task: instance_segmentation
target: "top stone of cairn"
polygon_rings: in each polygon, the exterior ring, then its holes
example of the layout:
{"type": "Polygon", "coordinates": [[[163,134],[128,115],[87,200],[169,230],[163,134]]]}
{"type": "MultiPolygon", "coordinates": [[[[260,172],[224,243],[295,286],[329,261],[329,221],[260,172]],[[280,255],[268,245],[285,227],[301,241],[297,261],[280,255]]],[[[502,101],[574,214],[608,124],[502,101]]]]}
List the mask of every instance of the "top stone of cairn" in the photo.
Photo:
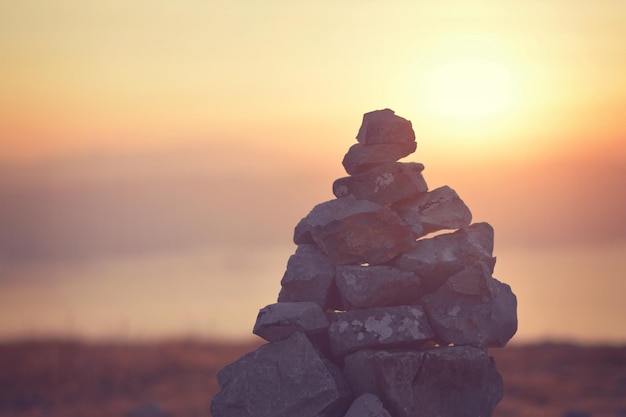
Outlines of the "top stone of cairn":
{"type": "Polygon", "coordinates": [[[390,109],[384,109],[363,114],[363,121],[356,138],[359,143],[366,144],[401,143],[410,143],[415,141],[415,134],[412,128],[411,122],[399,116],[395,115],[394,111],[390,109]]]}

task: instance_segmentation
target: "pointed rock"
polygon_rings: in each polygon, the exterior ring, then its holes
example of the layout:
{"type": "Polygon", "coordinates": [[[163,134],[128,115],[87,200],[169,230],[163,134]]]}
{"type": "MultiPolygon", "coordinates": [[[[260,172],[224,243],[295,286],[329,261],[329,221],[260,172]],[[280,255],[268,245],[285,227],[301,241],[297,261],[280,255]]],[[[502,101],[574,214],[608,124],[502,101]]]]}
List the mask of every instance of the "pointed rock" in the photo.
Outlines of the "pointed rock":
{"type": "Polygon", "coordinates": [[[221,390],[213,399],[211,405],[211,416],[216,417],[308,417],[315,416],[334,417],[343,415],[350,402],[351,394],[348,386],[340,370],[322,356],[313,346],[307,337],[301,333],[295,333],[287,339],[264,345],[222,369],[217,376],[221,390]]]}
{"type": "Polygon", "coordinates": [[[342,163],[348,174],[353,175],[365,172],[379,165],[397,161],[402,158],[407,156],[415,151],[417,146],[416,142],[408,142],[404,143],[378,144],[365,145],[358,143],[351,146],[348,152],[344,157],[342,163]]]}
{"type": "Polygon", "coordinates": [[[426,192],[428,188],[422,174],[424,168],[423,164],[410,162],[405,163],[399,162],[390,162],[373,168],[366,172],[356,175],[337,179],[333,184],[333,193],[338,198],[352,197],[372,201],[382,205],[388,205],[399,201],[417,196],[422,193],[426,192]]]}
{"type": "Polygon", "coordinates": [[[399,116],[395,115],[393,111],[389,109],[384,109],[366,113],[364,114],[362,124],[357,135],[357,139],[359,143],[368,144],[393,143],[409,143],[415,141],[415,134],[412,127],[411,122],[399,116]]]}
{"type": "Polygon", "coordinates": [[[503,283],[491,277],[491,273],[488,267],[480,261],[470,267],[452,276],[437,291],[423,298],[424,307],[437,338],[445,344],[485,346],[494,346],[503,347],[513,336],[517,330],[516,298],[509,285],[503,283]]]}
{"type": "Polygon", "coordinates": [[[316,205],[306,218],[301,221],[301,230],[307,229],[313,239],[324,253],[336,264],[356,264],[363,263],[378,264],[387,262],[401,253],[413,248],[415,241],[408,226],[391,209],[366,200],[359,200],[352,198],[332,200],[316,205]]]}
{"type": "Polygon", "coordinates": [[[279,302],[298,302],[309,301],[317,303],[323,309],[335,304],[332,298],[332,289],[334,286],[335,267],[328,256],[321,251],[315,244],[303,244],[298,246],[294,255],[289,258],[286,270],[281,282],[282,287],[278,299],[279,302]]]}
{"type": "Polygon", "coordinates": [[[471,222],[472,216],[469,209],[454,190],[447,186],[444,186],[407,200],[405,200],[393,205],[392,207],[406,223],[412,226],[413,232],[419,236],[445,229],[456,229],[469,226],[471,222]]]}
{"type": "Polygon", "coordinates": [[[321,308],[316,302],[283,302],[269,305],[260,310],[254,328],[253,333],[270,342],[286,339],[294,333],[300,332],[310,335],[315,335],[323,332],[329,327],[329,322],[321,308]]]}
{"type": "Polygon", "coordinates": [[[384,407],[380,399],[376,395],[369,393],[364,393],[357,398],[352,404],[344,417],[392,417],[384,407]]]}
{"type": "Polygon", "coordinates": [[[353,309],[416,304],[422,294],[420,278],[410,271],[405,271],[389,266],[342,265],[337,267],[335,280],[345,309],[349,310],[353,309]]]}
{"type": "Polygon", "coordinates": [[[395,417],[474,417],[478,416],[491,417],[495,407],[503,395],[503,383],[493,361],[483,348],[464,346],[456,347],[440,347],[425,351],[385,351],[361,350],[345,357],[344,373],[356,395],[367,392],[377,395],[382,401],[386,409],[395,417]]]}
{"type": "Polygon", "coordinates": [[[448,277],[479,261],[485,263],[492,273],[495,263],[495,259],[492,255],[494,234],[493,229],[488,223],[476,223],[467,227],[454,232],[423,239],[417,241],[414,249],[401,255],[393,261],[393,265],[400,269],[412,271],[421,278],[425,291],[432,292],[442,285],[448,277]]]}
{"type": "Polygon", "coordinates": [[[334,355],[341,356],[359,349],[391,347],[418,347],[434,336],[425,314],[421,306],[398,306],[355,310],[344,312],[336,312],[332,315],[329,330],[330,346],[334,355]]]}

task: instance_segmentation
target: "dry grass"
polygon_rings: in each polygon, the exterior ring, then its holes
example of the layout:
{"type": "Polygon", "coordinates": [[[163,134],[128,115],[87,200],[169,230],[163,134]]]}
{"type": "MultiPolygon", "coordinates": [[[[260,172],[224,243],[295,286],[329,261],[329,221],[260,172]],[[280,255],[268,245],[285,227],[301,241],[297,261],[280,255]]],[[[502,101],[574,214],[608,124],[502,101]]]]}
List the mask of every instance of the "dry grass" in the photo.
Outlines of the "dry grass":
{"type": "MultiPolygon", "coordinates": [[[[0,345],[0,416],[32,417],[107,416],[142,417],[155,416],[209,416],[210,399],[218,390],[215,375],[219,369],[255,348],[255,343],[237,345],[195,341],[180,341],[146,344],[92,344],[62,341],[32,341],[0,345]]],[[[534,346],[515,346],[491,350],[505,381],[505,397],[496,410],[496,417],[542,416],[588,415],[596,417],[626,417],[626,348],[584,347],[565,345],[538,345],[534,346]]]]}

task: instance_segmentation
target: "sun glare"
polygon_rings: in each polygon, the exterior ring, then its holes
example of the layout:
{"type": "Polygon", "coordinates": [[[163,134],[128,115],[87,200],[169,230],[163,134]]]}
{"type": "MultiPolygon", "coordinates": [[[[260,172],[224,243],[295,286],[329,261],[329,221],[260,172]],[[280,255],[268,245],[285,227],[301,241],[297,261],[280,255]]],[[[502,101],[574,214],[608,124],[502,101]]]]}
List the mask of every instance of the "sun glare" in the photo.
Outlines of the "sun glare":
{"type": "Polygon", "coordinates": [[[482,122],[507,112],[513,105],[515,95],[513,77],[510,70],[500,63],[480,58],[461,58],[456,60],[452,60],[432,69],[427,81],[425,92],[425,98],[429,104],[429,109],[436,118],[444,122],[461,123],[465,124],[482,122]]]}
{"type": "Polygon", "coordinates": [[[476,154],[486,155],[485,148],[492,155],[508,152],[517,152],[525,146],[519,140],[520,132],[524,131],[529,98],[527,64],[514,42],[487,34],[469,32],[456,34],[434,42],[431,47],[418,56],[407,75],[406,83],[409,87],[406,92],[407,103],[419,117],[419,125],[424,135],[441,139],[431,147],[446,151],[451,144],[476,154]]]}

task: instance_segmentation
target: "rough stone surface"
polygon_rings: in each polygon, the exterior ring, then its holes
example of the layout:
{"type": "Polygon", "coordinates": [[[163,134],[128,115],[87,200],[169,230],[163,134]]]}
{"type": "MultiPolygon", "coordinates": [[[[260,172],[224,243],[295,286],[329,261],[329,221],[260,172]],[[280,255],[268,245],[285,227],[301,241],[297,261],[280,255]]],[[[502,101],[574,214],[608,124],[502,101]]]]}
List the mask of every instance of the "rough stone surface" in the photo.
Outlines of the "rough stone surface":
{"type": "Polygon", "coordinates": [[[301,332],[310,335],[318,334],[326,330],[329,325],[329,321],[320,306],[314,302],[284,302],[269,305],[260,310],[253,331],[253,333],[261,337],[270,342],[286,339],[294,333],[301,332]]]}
{"type": "Polygon", "coordinates": [[[379,165],[397,161],[402,158],[407,156],[416,150],[417,142],[404,142],[406,143],[376,144],[366,145],[358,143],[351,146],[348,152],[344,157],[342,163],[348,174],[353,175],[365,172],[379,165]]]}
{"type": "Polygon", "coordinates": [[[487,223],[476,223],[455,232],[418,240],[414,249],[401,255],[393,261],[393,265],[401,269],[412,271],[421,277],[424,289],[428,292],[432,292],[442,285],[448,277],[479,261],[486,263],[492,274],[496,259],[492,257],[494,232],[493,228],[487,223]]]}
{"type": "Polygon", "coordinates": [[[424,168],[423,164],[411,162],[390,162],[373,168],[361,174],[340,178],[333,183],[333,194],[339,198],[351,197],[373,201],[382,205],[387,205],[416,196],[427,191],[428,188],[422,174],[424,168]]]}
{"type": "Polygon", "coordinates": [[[436,291],[423,299],[424,306],[431,325],[438,339],[445,344],[487,346],[504,346],[513,336],[517,329],[516,298],[509,286],[491,277],[491,273],[488,267],[481,262],[479,262],[452,276],[436,291]]]}
{"type": "Polygon", "coordinates": [[[391,347],[418,347],[434,336],[422,306],[397,306],[356,310],[345,312],[336,312],[332,315],[329,330],[330,346],[334,355],[341,356],[359,349],[391,347]]]}
{"type": "Polygon", "coordinates": [[[352,395],[339,369],[319,354],[305,335],[296,333],[287,339],[262,346],[221,370],[217,377],[221,390],[213,399],[211,405],[211,413],[213,417],[307,417],[316,416],[333,417],[342,416],[348,407],[352,395]]]}
{"type": "Polygon", "coordinates": [[[281,282],[282,287],[278,299],[279,302],[294,302],[311,301],[316,303],[323,309],[333,304],[332,295],[332,289],[334,285],[335,267],[327,255],[322,252],[315,244],[303,244],[298,246],[295,253],[289,258],[286,270],[281,282]]]}
{"type": "Polygon", "coordinates": [[[363,308],[416,304],[422,294],[420,278],[411,271],[405,271],[389,266],[374,266],[344,265],[336,267],[336,283],[343,302],[343,308],[349,310],[363,308]]]}
{"type": "Polygon", "coordinates": [[[412,127],[411,122],[397,115],[390,109],[384,109],[366,113],[364,114],[362,123],[356,138],[359,143],[368,144],[391,143],[409,143],[415,141],[415,134],[412,127]]]}
{"type": "Polygon", "coordinates": [[[370,201],[346,198],[332,200],[316,205],[306,218],[301,221],[308,230],[315,242],[328,257],[336,264],[356,264],[363,263],[378,264],[387,262],[401,253],[411,249],[415,243],[409,227],[390,208],[379,205],[370,201]]]}
{"type": "Polygon", "coordinates": [[[386,409],[395,417],[464,417],[491,416],[496,405],[502,399],[503,391],[502,378],[496,369],[495,364],[484,348],[466,346],[440,347],[425,351],[387,351],[361,350],[345,357],[344,373],[356,395],[367,392],[377,395],[382,401],[386,409]]]}
{"type": "Polygon", "coordinates": [[[376,395],[369,393],[364,393],[357,398],[352,404],[344,417],[392,417],[384,407],[380,399],[376,395]]]}
{"type": "Polygon", "coordinates": [[[402,219],[413,228],[413,232],[419,236],[440,230],[447,229],[456,229],[468,226],[471,224],[472,215],[469,209],[454,190],[447,186],[443,186],[408,200],[402,201],[392,206],[402,219]]]}

